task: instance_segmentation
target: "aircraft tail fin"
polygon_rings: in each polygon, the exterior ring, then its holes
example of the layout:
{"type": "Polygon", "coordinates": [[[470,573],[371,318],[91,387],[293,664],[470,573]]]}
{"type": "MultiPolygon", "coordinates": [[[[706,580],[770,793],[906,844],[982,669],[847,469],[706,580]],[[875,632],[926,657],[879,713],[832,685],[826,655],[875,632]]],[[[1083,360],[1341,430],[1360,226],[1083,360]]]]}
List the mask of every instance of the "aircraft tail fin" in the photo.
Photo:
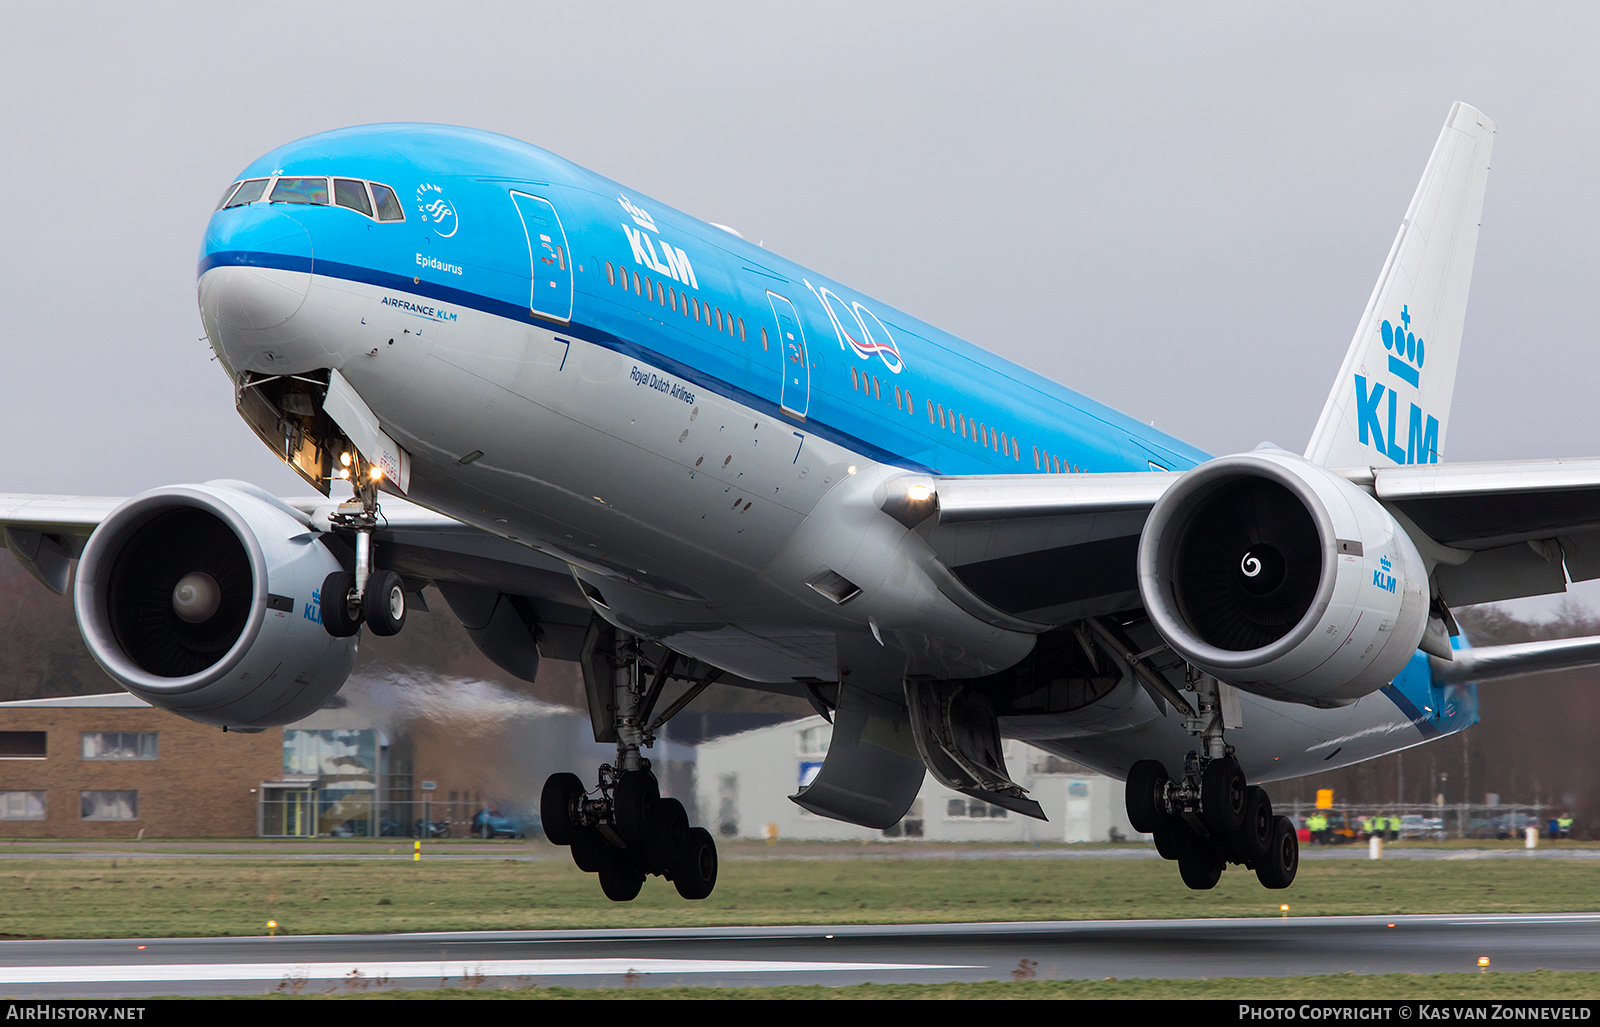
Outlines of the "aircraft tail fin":
{"type": "Polygon", "coordinates": [[[1495,128],[1494,123],[1474,107],[1458,102],[1453,105],[1374,288],[1305,454],[1308,460],[1326,466],[1360,466],[1439,462],[1447,426],[1495,128]]]}

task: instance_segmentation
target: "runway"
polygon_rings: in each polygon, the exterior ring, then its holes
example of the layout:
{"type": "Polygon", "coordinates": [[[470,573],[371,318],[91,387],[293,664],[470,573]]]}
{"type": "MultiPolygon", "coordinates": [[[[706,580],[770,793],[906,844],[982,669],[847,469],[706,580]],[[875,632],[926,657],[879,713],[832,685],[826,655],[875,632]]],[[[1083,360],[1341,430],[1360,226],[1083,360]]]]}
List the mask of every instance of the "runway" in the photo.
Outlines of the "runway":
{"type": "Polygon", "coordinates": [[[1600,965],[1600,914],[1580,914],[1050,922],[933,925],[454,933],[263,938],[0,942],[0,995],[18,998],[86,998],[346,992],[382,988],[469,988],[825,985],[966,982],[1019,979],[1188,978],[1394,973],[1474,972],[1484,956],[1494,971],[1591,970],[1600,965]]]}

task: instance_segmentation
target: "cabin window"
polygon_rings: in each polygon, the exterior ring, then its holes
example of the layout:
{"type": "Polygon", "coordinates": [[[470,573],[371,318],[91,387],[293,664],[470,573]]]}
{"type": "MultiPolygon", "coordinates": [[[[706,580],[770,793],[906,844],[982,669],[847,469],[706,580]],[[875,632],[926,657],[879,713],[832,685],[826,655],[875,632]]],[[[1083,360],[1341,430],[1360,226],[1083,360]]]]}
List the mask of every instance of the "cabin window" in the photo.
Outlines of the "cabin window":
{"type": "Polygon", "coordinates": [[[739,342],[743,342],[747,341],[745,325],[742,316],[737,319],[737,326],[738,330],[737,334],[739,342]]]}
{"type": "Polygon", "coordinates": [[[614,287],[616,283],[615,275],[613,265],[609,260],[605,262],[606,273],[608,284],[614,287]]]}
{"type": "Polygon", "coordinates": [[[1000,449],[1003,455],[1010,455],[1009,441],[1006,433],[1000,433],[1000,449]]]}
{"type": "Polygon", "coordinates": [[[1033,458],[1036,469],[1040,469],[1040,455],[1038,447],[1035,445],[1033,448],[1033,458]]]}
{"type": "Polygon", "coordinates": [[[668,286],[668,301],[669,309],[676,313],[677,310],[677,296],[675,288],[668,286]]]}
{"type": "Polygon", "coordinates": [[[897,410],[902,409],[902,397],[900,388],[896,385],[894,388],[895,399],[897,410]]]}
{"type": "Polygon", "coordinates": [[[963,413],[958,415],[959,420],[961,437],[966,438],[967,436],[967,424],[963,413]]]}
{"type": "Polygon", "coordinates": [[[853,387],[857,392],[860,389],[858,373],[857,369],[853,365],[850,369],[853,387]]]}
{"type": "Polygon", "coordinates": [[[285,177],[277,180],[273,188],[270,198],[271,202],[298,204],[325,205],[329,203],[328,179],[320,177],[285,177]]]}
{"type": "Polygon", "coordinates": [[[357,211],[369,217],[373,216],[364,181],[344,179],[334,179],[334,194],[335,204],[357,211]]]}
{"type": "Polygon", "coordinates": [[[371,185],[373,201],[377,212],[377,220],[384,222],[396,222],[405,220],[403,209],[393,190],[387,186],[374,182],[371,185]]]}
{"type": "Polygon", "coordinates": [[[941,404],[937,405],[938,421],[939,426],[942,428],[946,427],[946,423],[945,410],[941,404]]]}
{"type": "Polygon", "coordinates": [[[911,395],[908,389],[905,393],[906,404],[905,402],[905,411],[910,415],[914,415],[914,406],[911,395]]]}
{"type": "Polygon", "coordinates": [[[873,397],[878,400],[882,400],[880,382],[875,375],[872,379],[873,387],[873,397]]]}
{"type": "Polygon", "coordinates": [[[633,290],[637,296],[642,294],[641,279],[636,270],[632,274],[632,282],[633,290]]]}
{"type": "Polygon", "coordinates": [[[695,320],[699,321],[701,316],[700,313],[700,305],[697,297],[692,299],[693,305],[693,315],[695,320]]]}
{"type": "Polygon", "coordinates": [[[930,424],[937,424],[934,405],[931,400],[926,401],[927,407],[927,413],[930,424]]]}
{"type": "Polygon", "coordinates": [[[769,351],[769,340],[767,332],[763,325],[760,329],[760,333],[763,351],[769,351]]]}

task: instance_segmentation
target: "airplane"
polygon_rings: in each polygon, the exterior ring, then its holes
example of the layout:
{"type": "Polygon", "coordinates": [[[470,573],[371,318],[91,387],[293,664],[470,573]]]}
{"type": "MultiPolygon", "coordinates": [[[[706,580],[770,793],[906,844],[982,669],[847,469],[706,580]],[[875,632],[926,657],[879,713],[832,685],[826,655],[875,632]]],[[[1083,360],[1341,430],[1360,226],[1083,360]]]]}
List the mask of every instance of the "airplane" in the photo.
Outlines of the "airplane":
{"type": "Polygon", "coordinates": [[[1193,889],[1213,888],[1229,863],[1280,889],[1296,878],[1299,844],[1260,784],[1355,763],[1460,731],[1477,720],[1476,681],[1600,662],[1600,639],[1469,649],[1450,609],[1552,591],[1600,575],[1600,459],[1441,463],[1494,130],[1479,110],[1453,105],[1303,454],[1270,447],[1215,457],[746,240],[533,146],[488,132],[426,124],[381,124],[318,134],[267,152],[228,184],[203,235],[196,287],[205,334],[232,383],[238,414],[318,495],[286,500],[238,480],[167,486],[130,498],[0,495],[6,545],[36,579],[72,600],[88,650],[123,688],[170,712],[239,732],[292,722],[327,703],[348,676],[359,635],[394,636],[433,584],[482,652],[511,675],[532,681],[542,657],[580,663],[596,741],[617,746],[595,783],[555,773],[540,797],[544,830],[616,901],[633,899],[651,874],[698,900],[716,886],[716,844],[658,784],[646,753],[663,723],[714,683],[801,696],[834,725],[824,766],[792,799],[813,813],[877,829],[900,821],[928,773],[947,786],[1026,816],[1045,814],[1007,772],[1000,739],[1015,738],[1126,780],[1129,817],[1193,889]]]}

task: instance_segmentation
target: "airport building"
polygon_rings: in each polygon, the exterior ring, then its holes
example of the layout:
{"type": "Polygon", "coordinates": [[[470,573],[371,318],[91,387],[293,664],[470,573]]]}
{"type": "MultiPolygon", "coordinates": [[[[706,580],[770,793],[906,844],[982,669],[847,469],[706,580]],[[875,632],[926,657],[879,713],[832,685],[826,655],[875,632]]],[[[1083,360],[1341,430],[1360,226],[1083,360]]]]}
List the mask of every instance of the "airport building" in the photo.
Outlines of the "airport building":
{"type": "MultiPolygon", "coordinates": [[[[430,715],[387,730],[356,708],[338,703],[289,726],[250,733],[226,732],[164,712],[123,691],[111,694],[0,703],[0,838],[128,838],[412,836],[421,821],[465,835],[477,810],[491,807],[532,825],[539,786],[551,770],[574,768],[589,781],[612,748],[594,744],[586,713],[520,698],[507,710],[430,715]]],[[[923,839],[934,841],[1097,841],[1135,837],[1124,812],[1121,783],[1015,741],[1005,742],[1006,764],[1050,818],[1044,823],[946,789],[929,778],[907,818],[883,832],[818,817],[787,799],[817,772],[827,752],[832,727],[819,717],[749,726],[739,715],[690,715],[680,718],[692,732],[682,739],[663,737],[649,753],[667,794],[682,798],[695,821],[722,837],[822,840],[923,839]]]]}
{"type": "Polygon", "coordinates": [[[818,816],[787,800],[816,774],[825,758],[833,727],[818,716],[704,741],[696,751],[696,798],[701,822],[717,837],[823,840],[921,839],[944,842],[1081,842],[1137,839],[1126,815],[1123,783],[1017,741],[1005,740],[1003,752],[1012,777],[1040,804],[1049,820],[1041,821],[991,805],[945,787],[928,777],[906,818],[886,830],[874,830],[818,816]]]}

